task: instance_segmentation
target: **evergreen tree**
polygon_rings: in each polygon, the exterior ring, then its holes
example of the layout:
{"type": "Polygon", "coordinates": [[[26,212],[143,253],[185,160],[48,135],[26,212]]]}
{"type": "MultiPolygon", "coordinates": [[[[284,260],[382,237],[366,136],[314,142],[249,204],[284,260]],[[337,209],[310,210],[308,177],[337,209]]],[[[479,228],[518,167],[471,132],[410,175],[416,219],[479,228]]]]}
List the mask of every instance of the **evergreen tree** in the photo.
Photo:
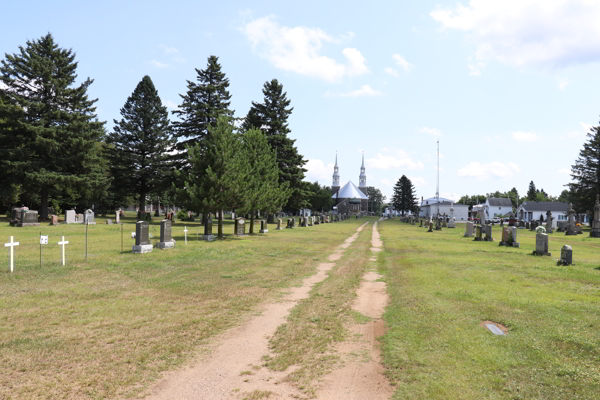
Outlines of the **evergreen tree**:
{"type": "Polygon", "coordinates": [[[587,135],[588,140],[583,146],[575,163],[572,167],[571,175],[573,183],[568,184],[571,194],[571,199],[576,210],[583,212],[592,213],[596,198],[596,195],[600,194],[600,126],[594,126],[587,135]]]}
{"type": "Polygon", "coordinates": [[[229,119],[223,116],[218,119],[216,127],[208,127],[209,134],[204,142],[188,148],[190,169],[176,174],[185,181],[185,188],[174,188],[179,202],[190,209],[196,210],[206,215],[211,212],[218,213],[218,237],[223,238],[222,220],[223,216],[221,210],[242,208],[246,205],[245,201],[246,195],[245,189],[247,181],[251,179],[247,162],[243,155],[243,149],[240,135],[235,134],[229,119]]]}
{"type": "Polygon", "coordinates": [[[246,160],[247,166],[247,179],[243,182],[245,195],[244,201],[244,205],[237,210],[242,213],[250,213],[251,217],[249,233],[254,233],[254,219],[258,210],[264,213],[272,213],[280,210],[287,200],[289,196],[288,183],[279,184],[279,172],[275,152],[269,145],[265,136],[259,129],[253,128],[243,134],[241,138],[242,142],[242,157],[246,160]]]}
{"type": "Polygon", "coordinates": [[[274,79],[265,83],[263,87],[264,103],[252,102],[252,106],[247,115],[242,126],[244,129],[259,128],[264,132],[270,145],[276,152],[279,171],[279,181],[283,184],[287,182],[291,190],[285,209],[290,210],[296,210],[308,206],[308,201],[310,194],[308,183],[303,181],[306,170],[302,167],[307,163],[294,145],[295,140],[289,138],[290,129],[287,121],[294,108],[289,106],[291,102],[287,97],[287,93],[283,91],[283,85],[274,79]]]}
{"type": "Polygon", "coordinates": [[[310,196],[308,201],[309,205],[308,207],[313,211],[331,210],[332,204],[333,204],[332,193],[331,187],[325,186],[326,185],[321,186],[318,182],[308,184],[308,189],[310,193],[310,196]]]}
{"type": "Polygon", "coordinates": [[[412,183],[409,178],[403,175],[397,182],[394,188],[394,194],[392,200],[393,207],[397,211],[401,211],[403,216],[405,212],[411,211],[415,213],[418,209],[418,203],[417,199],[415,195],[415,189],[412,183]]]}
{"type": "Polygon", "coordinates": [[[527,194],[527,200],[534,201],[536,201],[537,195],[537,191],[535,185],[533,181],[531,181],[529,185],[529,188],[527,194]]]}
{"type": "Polygon", "coordinates": [[[0,116],[4,119],[0,124],[0,158],[3,174],[11,173],[7,183],[22,193],[33,193],[39,205],[41,218],[46,220],[48,213],[49,197],[68,192],[86,197],[95,188],[107,185],[107,179],[100,162],[102,153],[101,141],[104,136],[104,123],[97,120],[94,104],[97,100],[89,100],[87,91],[93,80],[87,79],[79,85],[75,85],[77,64],[74,51],[60,48],[50,33],[40,39],[26,42],[26,47],[19,46],[19,53],[7,54],[0,67],[1,79],[6,87],[2,91],[3,101],[0,105],[0,116]]]}
{"type": "Polygon", "coordinates": [[[186,95],[180,95],[182,102],[178,109],[172,112],[181,119],[173,123],[176,140],[178,139],[177,148],[181,153],[181,158],[185,160],[186,154],[186,148],[202,142],[208,135],[211,127],[215,127],[220,116],[232,118],[235,111],[230,110],[231,96],[228,90],[229,80],[222,71],[217,56],[209,56],[206,69],[200,70],[195,68],[197,75],[196,82],[187,81],[187,91],[186,95]]]}
{"type": "Polygon", "coordinates": [[[147,195],[157,194],[168,188],[166,177],[170,168],[168,152],[172,150],[175,143],[171,131],[167,108],[163,105],[154,84],[149,76],[144,76],[119,112],[123,118],[119,121],[114,120],[115,126],[106,140],[110,147],[108,152],[114,178],[113,190],[120,191],[122,195],[128,194],[133,195],[138,199],[140,211],[144,212],[147,195]]]}

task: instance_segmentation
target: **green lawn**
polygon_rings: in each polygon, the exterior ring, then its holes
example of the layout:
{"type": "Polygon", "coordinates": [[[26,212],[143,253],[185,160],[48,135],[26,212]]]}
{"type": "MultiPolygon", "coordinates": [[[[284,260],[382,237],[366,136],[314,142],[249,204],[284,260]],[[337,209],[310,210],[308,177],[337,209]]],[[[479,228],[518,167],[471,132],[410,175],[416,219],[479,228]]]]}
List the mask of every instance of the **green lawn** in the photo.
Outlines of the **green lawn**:
{"type": "MultiPolygon", "coordinates": [[[[137,396],[164,370],[176,368],[202,350],[210,339],[252,314],[259,303],[275,299],[280,289],[301,283],[303,278],[314,273],[319,262],[323,262],[333,249],[350,236],[366,219],[277,231],[272,224],[268,234],[258,234],[241,238],[232,237],[233,227],[230,221],[225,227],[226,239],[209,243],[194,240],[198,223],[177,222],[172,228],[177,248],[138,255],[131,254],[131,232],[135,230],[133,218],[126,219],[124,226],[124,253],[121,253],[121,232],[119,226],[101,224],[105,219],[97,218],[98,225],[89,226],[88,262],[85,262],[84,225],[68,225],[15,228],[8,226],[8,220],[1,221],[0,237],[5,243],[11,235],[21,244],[16,249],[15,273],[8,272],[6,247],[0,266],[0,398],[90,398],[99,399],[137,396]],[[67,267],[60,266],[59,238],[64,235],[69,242],[67,267]],[[39,264],[39,232],[49,236],[49,244],[44,247],[43,266],[39,264]],[[188,246],[183,243],[183,226],[188,228],[188,246]]],[[[150,227],[155,240],[159,237],[159,223],[155,221],[150,227]]]]}
{"type": "Polygon", "coordinates": [[[598,399],[600,395],[600,239],[587,238],[587,233],[575,237],[557,233],[549,234],[552,257],[531,256],[535,246],[535,233],[519,229],[520,249],[499,247],[501,227],[494,227],[495,242],[475,242],[470,238],[464,238],[464,224],[457,224],[457,228],[430,233],[425,229],[390,220],[379,225],[385,249],[378,256],[378,266],[388,284],[390,304],[384,316],[389,329],[383,339],[383,356],[390,380],[397,388],[396,399],[598,399]],[[576,265],[565,267],[555,265],[563,244],[572,245],[576,265]],[[495,336],[479,324],[487,319],[505,325],[510,332],[504,336],[495,336]]]}

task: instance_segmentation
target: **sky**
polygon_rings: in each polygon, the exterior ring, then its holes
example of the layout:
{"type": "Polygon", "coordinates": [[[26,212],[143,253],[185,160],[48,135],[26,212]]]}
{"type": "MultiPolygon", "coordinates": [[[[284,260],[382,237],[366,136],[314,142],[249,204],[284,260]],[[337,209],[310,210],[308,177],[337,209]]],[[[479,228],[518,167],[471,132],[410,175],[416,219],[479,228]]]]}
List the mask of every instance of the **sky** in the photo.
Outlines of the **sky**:
{"type": "Polygon", "coordinates": [[[599,126],[600,107],[600,0],[485,0],[355,2],[351,1],[238,1],[216,2],[182,1],[32,1],[4,3],[0,35],[0,55],[16,53],[19,47],[50,32],[61,47],[73,49],[77,55],[79,79],[93,78],[89,96],[97,98],[98,116],[110,131],[124,103],[144,75],[150,75],[164,104],[172,111],[179,105],[188,80],[196,80],[195,68],[205,69],[209,55],[217,55],[229,82],[236,117],[245,117],[253,101],[261,102],[263,83],[278,78],[294,108],[289,121],[291,136],[307,161],[307,180],[331,185],[336,151],[342,184],[350,180],[357,184],[363,152],[368,185],[377,187],[390,199],[395,182],[404,174],[415,184],[418,198],[436,195],[437,141],[440,149],[439,195],[457,200],[461,196],[516,189],[524,196],[530,182],[557,197],[570,181],[570,169],[577,158],[591,126],[599,126]]]}

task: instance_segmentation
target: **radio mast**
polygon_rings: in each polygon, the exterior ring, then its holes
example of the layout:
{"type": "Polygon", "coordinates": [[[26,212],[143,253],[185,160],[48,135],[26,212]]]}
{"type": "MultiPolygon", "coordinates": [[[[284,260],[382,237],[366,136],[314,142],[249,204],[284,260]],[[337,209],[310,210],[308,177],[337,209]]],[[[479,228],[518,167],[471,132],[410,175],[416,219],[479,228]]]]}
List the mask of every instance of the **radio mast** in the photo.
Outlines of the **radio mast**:
{"type": "Polygon", "coordinates": [[[436,190],[437,210],[437,217],[439,217],[439,171],[439,139],[437,142],[437,173],[436,190]]]}

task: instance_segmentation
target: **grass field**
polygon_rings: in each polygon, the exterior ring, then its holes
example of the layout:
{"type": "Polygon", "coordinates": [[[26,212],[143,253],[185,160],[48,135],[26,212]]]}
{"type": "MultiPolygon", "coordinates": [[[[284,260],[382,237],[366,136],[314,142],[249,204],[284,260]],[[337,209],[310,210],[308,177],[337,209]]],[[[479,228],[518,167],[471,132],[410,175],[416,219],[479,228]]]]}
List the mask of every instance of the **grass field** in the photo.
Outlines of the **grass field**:
{"type": "MultiPolygon", "coordinates": [[[[175,223],[172,234],[177,241],[177,248],[138,255],[131,254],[131,232],[136,230],[131,217],[124,224],[124,253],[121,253],[120,226],[99,224],[88,228],[88,259],[85,263],[84,225],[70,225],[12,228],[5,219],[0,230],[0,237],[5,243],[12,234],[20,244],[16,249],[15,273],[8,272],[6,247],[0,269],[0,398],[87,398],[100,399],[138,396],[162,371],[176,368],[199,352],[210,339],[250,315],[259,303],[277,297],[280,288],[300,284],[303,278],[314,273],[317,266],[365,220],[349,220],[339,223],[276,231],[272,224],[268,233],[237,238],[232,236],[210,243],[194,240],[198,223],[175,223]],[[60,247],[56,244],[63,235],[69,242],[67,267],[60,266],[60,247]],[[43,267],[39,263],[39,232],[50,237],[43,250],[43,267]],[[188,228],[188,246],[183,245],[183,226],[188,228]]],[[[151,227],[155,242],[159,235],[159,225],[156,221],[151,227]]],[[[224,233],[231,234],[234,226],[226,225],[224,233]]]]}
{"type": "Polygon", "coordinates": [[[587,238],[587,233],[573,237],[559,233],[549,234],[552,257],[531,256],[535,246],[535,233],[519,229],[520,249],[499,247],[500,226],[494,228],[495,242],[475,242],[470,238],[463,238],[464,224],[457,224],[457,228],[428,233],[426,229],[390,220],[379,225],[385,249],[378,256],[378,266],[388,285],[390,304],[384,317],[389,328],[383,342],[383,356],[390,380],[397,388],[396,399],[600,399],[600,239],[587,238]],[[576,265],[565,267],[555,265],[563,244],[572,245],[576,265]],[[496,337],[479,324],[487,319],[508,327],[508,335],[496,337]]]}

